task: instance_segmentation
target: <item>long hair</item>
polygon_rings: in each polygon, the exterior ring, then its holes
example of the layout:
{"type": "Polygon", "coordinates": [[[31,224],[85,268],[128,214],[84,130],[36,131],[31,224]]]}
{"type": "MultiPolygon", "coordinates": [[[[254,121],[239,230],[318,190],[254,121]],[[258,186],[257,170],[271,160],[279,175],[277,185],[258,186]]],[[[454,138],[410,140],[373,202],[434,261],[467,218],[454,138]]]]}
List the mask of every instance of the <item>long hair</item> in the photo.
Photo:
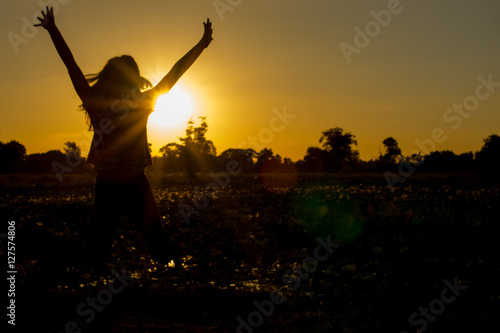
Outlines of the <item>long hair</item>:
{"type": "Polygon", "coordinates": [[[132,96],[133,94],[153,86],[148,80],[140,76],[139,68],[135,60],[130,55],[123,55],[110,59],[99,73],[86,75],[87,80],[91,86],[91,93],[89,105],[81,105],[80,109],[85,111],[86,119],[90,131],[94,128],[89,112],[95,113],[99,113],[110,109],[113,101],[124,98],[122,96],[132,96]]]}

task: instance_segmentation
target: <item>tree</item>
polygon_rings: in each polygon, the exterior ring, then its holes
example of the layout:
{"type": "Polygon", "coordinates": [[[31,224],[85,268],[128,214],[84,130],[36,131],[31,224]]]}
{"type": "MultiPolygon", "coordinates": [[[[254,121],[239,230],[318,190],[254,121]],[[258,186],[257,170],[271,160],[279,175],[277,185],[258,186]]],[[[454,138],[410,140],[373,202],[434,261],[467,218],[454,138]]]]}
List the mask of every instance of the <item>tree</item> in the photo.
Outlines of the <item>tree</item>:
{"type": "Polygon", "coordinates": [[[206,122],[206,117],[199,117],[202,122],[199,127],[194,127],[194,122],[190,120],[185,132],[185,136],[178,139],[182,142],[182,147],[180,151],[180,158],[184,163],[187,174],[192,178],[196,178],[196,171],[200,169],[200,167],[208,168],[209,161],[216,157],[216,149],[212,141],[206,138],[206,133],[208,130],[208,126],[206,122]]]}
{"type": "Polygon", "coordinates": [[[177,172],[181,171],[180,160],[181,155],[183,147],[181,144],[172,142],[160,148],[159,151],[161,153],[164,163],[162,169],[167,172],[177,172]]]}
{"type": "Polygon", "coordinates": [[[423,157],[423,162],[422,160],[414,162],[407,161],[415,165],[420,162],[421,164],[418,168],[419,171],[430,172],[440,172],[444,173],[459,172],[470,172],[476,170],[472,152],[464,153],[457,155],[453,152],[449,150],[442,151],[434,151],[427,155],[423,157]]]}
{"type": "Polygon", "coordinates": [[[207,140],[206,135],[207,130],[208,132],[208,126],[206,122],[206,117],[199,117],[202,121],[199,127],[194,127],[194,123],[191,119],[188,123],[185,133],[185,137],[179,139],[185,146],[194,151],[194,153],[204,155],[216,155],[216,148],[211,140],[207,140]]]}
{"type": "Polygon", "coordinates": [[[64,145],[65,145],[64,150],[65,154],[68,155],[76,156],[81,157],[81,150],[79,146],[74,142],[67,141],[64,145]]]}
{"type": "Polygon", "coordinates": [[[180,157],[180,153],[183,146],[177,143],[170,143],[160,148],[159,152],[163,155],[161,156],[167,159],[175,159],[180,157]]]}
{"type": "Polygon", "coordinates": [[[434,151],[432,152],[424,158],[424,162],[420,168],[421,171],[442,172],[448,173],[456,171],[457,165],[457,155],[452,152],[453,151],[446,150],[442,151],[434,151]]]}
{"type": "Polygon", "coordinates": [[[344,130],[338,127],[334,128],[330,129],[323,132],[319,142],[323,144],[323,148],[326,150],[325,171],[336,172],[340,171],[343,167],[352,165],[359,160],[359,152],[353,149],[352,145],[358,145],[354,135],[349,132],[344,132],[344,130]]]}
{"type": "Polygon", "coordinates": [[[490,171],[500,171],[500,136],[493,134],[483,140],[484,142],[483,146],[480,151],[476,153],[476,158],[482,165],[485,170],[490,171]]]}
{"type": "Polygon", "coordinates": [[[257,152],[253,149],[240,149],[230,148],[221,153],[218,158],[223,163],[221,164],[226,165],[228,161],[236,161],[243,171],[247,171],[247,172],[252,170],[254,165],[253,160],[257,156],[257,152]]]}
{"type": "Polygon", "coordinates": [[[11,173],[15,172],[19,170],[26,159],[26,149],[23,145],[18,142],[13,140],[5,144],[0,142],[0,173],[11,173]]]}
{"type": "Polygon", "coordinates": [[[306,152],[306,154],[304,157],[303,167],[304,171],[315,172],[323,172],[324,161],[326,156],[326,151],[318,147],[309,147],[306,152]]]}
{"type": "Polygon", "coordinates": [[[61,164],[66,164],[66,155],[59,150],[51,150],[44,153],[37,153],[28,155],[23,170],[29,172],[35,172],[48,173],[53,172],[52,163],[57,162],[61,164]]]}
{"type": "Polygon", "coordinates": [[[263,148],[258,154],[257,152],[257,160],[256,165],[257,171],[261,171],[260,170],[264,164],[275,157],[273,152],[272,149],[267,148],[263,148]]]}
{"type": "Polygon", "coordinates": [[[397,158],[400,156],[402,152],[398,145],[398,142],[392,137],[388,137],[382,142],[385,148],[385,153],[383,156],[384,159],[393,163],[397,162],[397,158]]]}
{"type": "Polygon", "coordinates": [[[79,146],[74,142],[67,141],[65,144],[64,148],[63,148],[66,155],[66,160],[68,163],[70,167],[75,168],[79,166],[80,166],[83,161],[83,159],[81,155],[81,150],[79,146]]]}

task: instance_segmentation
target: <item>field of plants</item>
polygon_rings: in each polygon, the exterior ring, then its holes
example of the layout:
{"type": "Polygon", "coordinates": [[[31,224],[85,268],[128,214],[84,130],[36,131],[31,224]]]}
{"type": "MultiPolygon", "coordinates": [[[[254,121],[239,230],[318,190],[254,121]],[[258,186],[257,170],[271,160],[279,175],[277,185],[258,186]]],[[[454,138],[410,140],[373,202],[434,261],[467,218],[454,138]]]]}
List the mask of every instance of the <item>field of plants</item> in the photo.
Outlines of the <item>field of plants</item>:
{"type": "Polygon", "coordinates": [[[479,332],[499,323],[500,299],[500,178],[492,175],[414,175],[391,191],[381,174],[359,175],[240,175],[218,183],[206,174],[193,181],[179,175],[149,175],[165,226],[183,249],[180,264],[163,267],[150,260],[138,232],[130,221],[123,219],[113,247],[108,271],[96,272],[75,265],[85,245],[92,204],[92,175],[69,176],[61,183],[52,175],[5,175],[0,177],[0,214],[5,222],[16,221],[16,324],[41,332],[396,332],[479,332]]]}

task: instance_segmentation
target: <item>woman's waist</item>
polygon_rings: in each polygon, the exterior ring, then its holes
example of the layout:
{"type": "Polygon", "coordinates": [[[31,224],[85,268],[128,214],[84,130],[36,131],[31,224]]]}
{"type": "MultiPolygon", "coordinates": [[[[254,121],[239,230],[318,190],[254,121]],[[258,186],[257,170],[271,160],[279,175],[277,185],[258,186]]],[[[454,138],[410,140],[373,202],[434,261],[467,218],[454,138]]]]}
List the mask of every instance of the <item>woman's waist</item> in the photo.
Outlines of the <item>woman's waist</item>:
{"type": "Polygon", "coordinates": [[[139,177],[144,176],[144,169],[140,169],[142,170],[129,170],[118,172],[110,170],[105,170],[97,171],[97,176],[105,179],[120,183],[126,183],[130,182],[139,177]]]}

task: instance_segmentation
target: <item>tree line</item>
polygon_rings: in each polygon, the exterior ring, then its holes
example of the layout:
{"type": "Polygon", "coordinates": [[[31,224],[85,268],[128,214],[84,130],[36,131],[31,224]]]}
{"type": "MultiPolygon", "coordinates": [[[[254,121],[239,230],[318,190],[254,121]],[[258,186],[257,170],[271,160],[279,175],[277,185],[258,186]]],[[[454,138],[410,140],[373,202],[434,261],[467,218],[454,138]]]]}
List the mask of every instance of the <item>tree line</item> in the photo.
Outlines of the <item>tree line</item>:
{"type": "MultiPolygon", "coordinates": [[[[197,173],[216,172],[223,169],[229,161],[237,162],[242,171],[248,173],[281,173],[296,172],[319,173],[358,172],[376,172],[397,171],[400,164],[418,166],[418,172],[498,172],[500,168],[500,136],[493,134],[484,139],[483,146],[477,152],[469,152],[458,155],[449,150],[433,151],[426,155],[416,154],[404,157],[396,139],[389,137],[382,141],[384,151],[381,151],[378,158],[365,161],[360,159],[355,135],[339,127],[331,128],[322,132],[319,141],[320,146],[311,146],[307,149],[303,158],[294,162],[275,153],[269,147],[260,150],[231,148],[218,154],[214,143],[207,138],[208,125],[205,117],[200,117],[202,123],[197,127],[193,121],[189,121],[183,137],[179,137],[179,142],[168,143],[159,149],[160,155],[153,157],[153,166],[149,167],[150,172],[167,173],[176,173],[183,172],[194,179],[197,173]]],[[[81,156],[81,149],[73,142],[66,142],[62,152],[58,150],[51,150],[45,153],[27,154],[24,146],[15,140],[7,143],[0,142],[0,174],[13,173],[17,172],[34,173],[58,172],[62,170],[68,173],[86,172],[85,158],[81,156]]]]}

